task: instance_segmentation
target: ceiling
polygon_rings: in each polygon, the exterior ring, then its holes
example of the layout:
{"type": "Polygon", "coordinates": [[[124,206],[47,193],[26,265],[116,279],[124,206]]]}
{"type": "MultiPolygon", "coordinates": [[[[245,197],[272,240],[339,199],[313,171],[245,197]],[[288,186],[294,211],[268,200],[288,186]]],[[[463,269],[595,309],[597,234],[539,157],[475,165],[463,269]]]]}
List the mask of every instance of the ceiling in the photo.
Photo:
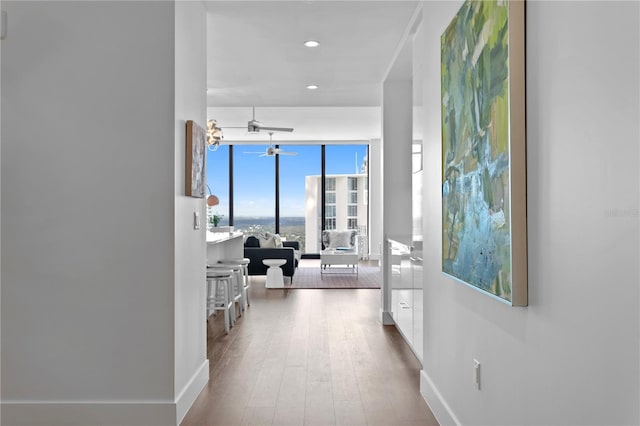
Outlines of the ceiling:
{"type": "Polygon", "coordinates": [[[224,142],[247,141],[268,142],[269,136],[265,131],[253,136],[245,131],[247,123],[252,117],[252,106],[256,107],[256,119],[266,126],[296,128],[292,133],[274,132],[274,141],[290,142],[313,141],[343,141],[366,140],[380,137],[381,84],[388,73],[417,5],[415,1],[312,1],[300,0],[278,1],[236,1],[208,1],[207,82],[208,118],[215,118],[224,131],[224,142]],[[303,43],[308,40],[320,41],[319,47],[307,48],[303,43]],[[309,84],[319,85],[317,90],[306,89],[309,84]]]}

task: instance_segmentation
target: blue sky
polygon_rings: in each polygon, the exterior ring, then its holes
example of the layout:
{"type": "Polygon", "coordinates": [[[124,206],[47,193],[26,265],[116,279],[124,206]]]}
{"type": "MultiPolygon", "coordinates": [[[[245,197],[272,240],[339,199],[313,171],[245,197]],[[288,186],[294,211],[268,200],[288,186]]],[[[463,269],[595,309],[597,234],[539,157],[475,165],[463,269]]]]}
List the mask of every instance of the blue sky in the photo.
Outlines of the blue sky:
{"type": "MultiPolygon", "coordinates": [[[[234,211],[235,217],[249,216],[270,217],[275,216],[275,157],[261,157],[257,154],[247,152],[265,152],[267,145],[263,145],[235,145],[234,150],[234,188],[235,202],[234,211]]],[[[308,175],[321,175],[321,149],[319,145],[282,145],[281,150],[297,152],[296,156],[280,156],[280,195],[281,201],[280,216],[304,216],[305,183],[303,178],[308,175]]],[[[229,185],[228,172],[228,146],[223,145],[216,151],[207,151],[207,181],[213,193],[219,197],[221,203],[213,210],[228,219],[229,185]]],[[[367,145],[326,145],[326,174],[341,174],[358,172],[366,155],[367,145]]]]}

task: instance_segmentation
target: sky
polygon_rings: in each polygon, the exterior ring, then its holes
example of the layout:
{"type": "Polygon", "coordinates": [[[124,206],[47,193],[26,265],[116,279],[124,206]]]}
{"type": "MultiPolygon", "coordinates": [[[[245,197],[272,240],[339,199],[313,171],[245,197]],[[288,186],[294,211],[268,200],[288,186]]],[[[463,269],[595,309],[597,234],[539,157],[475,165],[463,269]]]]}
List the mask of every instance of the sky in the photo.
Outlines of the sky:
{"type": "MultiPolygon", "coordinates": [[[[275,217],[275,157],[259,157],[260,153],[264,153],[268,145],[234,145],[234,195],[235,199],[234,214],[235,218],[248,216],[263,217],[275,217]]],[[[305,175],[321,175],[321,145],[282,145],[282,151],[297,152],[296,156],[280,155],[280,217],[304,216],[305,196],[305,175]]],[[[213,211],[224,215],[224,219],[228,219],[229,197],[228,159],[229,147],[223,144],[215,151],[207,151],[207,182],[213,193],[219,197],[220,203],[213,211]]],[[[326,174],[344,174],[359,173],[367,151],[367,145],[326,145],[326,174]]]]}

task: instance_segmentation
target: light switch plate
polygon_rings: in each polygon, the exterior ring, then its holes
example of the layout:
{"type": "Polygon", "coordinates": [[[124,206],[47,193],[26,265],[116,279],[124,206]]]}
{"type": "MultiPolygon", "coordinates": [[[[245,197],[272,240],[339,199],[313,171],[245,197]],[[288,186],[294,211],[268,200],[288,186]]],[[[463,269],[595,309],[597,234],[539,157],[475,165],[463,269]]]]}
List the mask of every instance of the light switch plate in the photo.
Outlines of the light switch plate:
{"type": "Polygon", "coordinates": [[[480,374],[480,363],[477,359],[473,359],[474,375],[474,383],[476,387],[477,391],[481,389],[480,374]]]}
{"type": "Polygon", "coordinates": [[[198,212],[194,212],[194,230],[199,230],[200,228],[200,216],[198,212]]]}
{"type": "Polygon", "coordinates": [[[7,12],[5,11],[1,11],[0,14],[0,40],[2,40],[6,39],[7,35],[7,12]]]}

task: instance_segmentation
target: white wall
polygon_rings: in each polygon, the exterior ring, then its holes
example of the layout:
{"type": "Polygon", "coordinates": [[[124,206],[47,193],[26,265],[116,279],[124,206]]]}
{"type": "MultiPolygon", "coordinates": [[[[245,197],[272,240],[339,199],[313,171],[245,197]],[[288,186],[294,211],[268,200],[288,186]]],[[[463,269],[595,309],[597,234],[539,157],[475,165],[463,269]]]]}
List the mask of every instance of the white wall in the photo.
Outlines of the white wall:
{"type": "MultiPolygon", "coordinates": [[[[416,30],[413,34],[412,41],[411,63],[412,67],[412,104],[413,108],[412,113],[412,135],[413,143],[412,150],[418,150],[424,154],[423,138],[423,127],[424,123],[422,119],[424,115],[423,106],[423,83],[422,78],[426,61],[423,44],[424,37],[419,34],[422,27],[418,24],[421,20],[421,14],[419,14],[420,18],[417,22],[417,26],[416,30]]],[[[424,155],[419,158],[423,161],[413,166],[414,158],[412,158],[412,233],[414,244],[419,251],[424,232],[423,227],[423,185],[424,155]]]]}
{"type": "Polygon", "coordinates": [[[177,1],[175,5],[175,86],[175,223],[175,377],[174,386],[177,403],[177,422],[182,419],[209,377],[208,362],[206,358],[206,294],[205,281],[206,249],[205,234],[207,226],[207,219],[204,200],[185,196],[186,120],[193,120],[202,127],[206,128],[206,29],[207,23],[205,5],[200,1],[177,1]],[[194,229],[194,212],[200,213],[200,230],[194,229]]]}
{"type": "Polygon", "coordinates": [[[412,84],[410,78],[405,80],[386,80],[383,84],[383,111],[382,130],[383,138],[382,142],[383,180],[383,233],[385,239],[391,236],[411,236],[412,226],[411,193],[412,186],[411,179],[412,110],[412,84]]]}
{"type": "Polygon", "coordinates": [[[370,149],[368,170],[369,170],[369,205],[370,214],[368,234],[369,236],[369,253],[370,259],[377,260],[381,259],[382,246],[383,234],[382,236],[383,220],[382,214],[383,208],[383,198],[382,157],[382,144],[380,139],[372,139],[370,142],[370,149]]]}
{"type": "MultiPolygon", "coordinates": [[[[1,367],[2,350],[1,349],[1,326],[0,329],[0,383],[2,382],[1,367]]],[[[1,250],[2,242],[1,233],[1,225],[0,227],[0,271],[2,270],[2,266],[1,258],[2,260],[1,250]]],[[[1,131],[0,132],[0,178],[1,176],[1,158],[2,146],[1,142],[2,138],[1,131]]],[[[2,43],[0,40],[0,82],[1,80],[1,67],[2,47],[2,43]]],[[[0,274],[0,320],[2,316],[1,312],[1,293],[2,295],[1,286],[1,272],[0,274]]],[[[0,424],[2,424],[2,406],[0,403],[0,424]]],[[[1,121],[1,101],[0,104],[0,129],[2,128],[1,121]]],[[[0,197],[0,224],[1,222],[1,195],[0,197]]],[[[2,388],[0,385],[0,401],[2,398],[2,388]]],[[[0,0],[0,10],[2,10],[2,1],[0,0]]],[[[0,85],[0,100],[1,98],[1,83],[0,85]]],[[[1,187],[1,177],[0,179],[0,189],[1,187]]]]}
{"type": "MultiPolygon", "coordinates": [[[[387,265],[388,248],[387,239],[391,238],[411,245],[412,221],[412,177],[411,168],[413,104],[412,95],[411,67],[403,67],[403,72],[398,71],[396,64],[407,64],[401,59],[397,59],[382,86],[382,148],[382,236],[381,271],[383,284],[381,294],[382,323],[392,324],[391,287],[390,269],[387,265]]],[[[410,41],[406,43],[400,58],[406,58],[410,41]]]]}
{"type": "Polygon", "coordinates": [[[2,218],[2,377],[3,423],[17,424],[176,424],[176,395],[201,359],[202,341],[184,353],[175,342],[194,342],[202,337],[183,305],[194,298],[194,283],[186,270],[204,258],[204,245],[197,244],[198,234],[179,227],[200,203],[189,203],[177,196],[178,154],[183,148],[183,140],[176,141],[176,122],[189,112],[191,84],[175,85],[176,74],[186,69],[174,66],[178,53],[174,48],[176,13],[173,2],[3,2],[11,20],[11,37],[2,42],[2,218]],[[182,247],[199,254],[186,263],[175,254],[182,247]]]}
{"type": "Polygon", "coordinates": [[[461,3],[424,2],[423,43],[427,60],[424,73],[425,173],[425,219],[424,372],[420,387],[442,423],[487,424],[640,424],[639,405],[639,228],[638,217],[639,147],[639,4],[635,2],[527,2],[527,114],[529,277],[529,307],[511,308],[444,276],[441,271],[440,92],[439,37],[461,3]],[[482,390],[475,390],[472,378],[472,358],[481,361],[482,390]]]}

